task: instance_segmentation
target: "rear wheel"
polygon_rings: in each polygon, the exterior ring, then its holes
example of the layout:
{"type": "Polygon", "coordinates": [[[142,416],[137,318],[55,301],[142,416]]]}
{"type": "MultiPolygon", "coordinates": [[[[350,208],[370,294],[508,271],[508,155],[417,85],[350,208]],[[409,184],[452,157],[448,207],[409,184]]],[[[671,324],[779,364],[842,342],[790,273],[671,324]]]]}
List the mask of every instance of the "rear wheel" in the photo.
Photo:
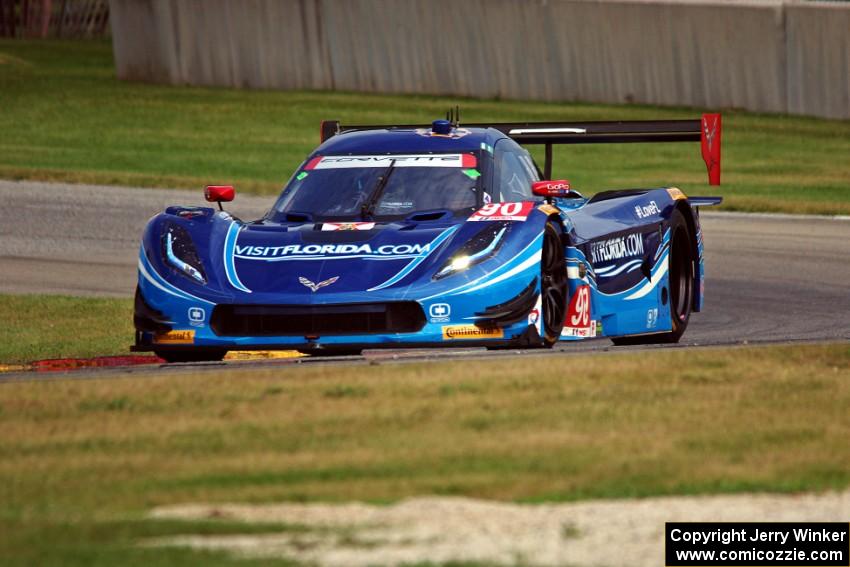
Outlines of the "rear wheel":
{"type": "Polygon", "coordinates": [[[566,311],[567,279],[564,250],[559,231],[552,222],[547,222],[544,231],[541,264],[541,284],[543,331],[543,345],[549,349],[559,340],[564,323],[566,311]]]}
{"type": "Polygon", "coordinates": [[[670,332],[628,337],[620,337],[612,339],[615,345],[655,344],[662,343],[677,343],[685,331],[688,325],[694,299],[694,264],[692,240],[688,226],[681,212],[677,210],[673,214],[671,220],[671,240],[669,257],[668,282],[669,288],[662,289],[662,304],[666,303],[669,309],[672,322],[672,328],[670,332]]]}
{"type": "Polygon", "coordinates": [[[694,298],[694,259],[692,255],[692,244],[687,225],[679,212],[675,211],[681,222],[672,245],[670,271],[670,301],[672,324],[672,331],[664,335],[665,342],[675,343],[679,341],[687,327],[692,310],[694,298]]]}
{"type": "Polygon", "coordinates": [[[227,349],[206,349],[202,350],[187,350],[183,351],[169,350],[155,350],[154,354],[169,363],[201,362],[216,361],[221,361],[227,353],[227,349]]]}

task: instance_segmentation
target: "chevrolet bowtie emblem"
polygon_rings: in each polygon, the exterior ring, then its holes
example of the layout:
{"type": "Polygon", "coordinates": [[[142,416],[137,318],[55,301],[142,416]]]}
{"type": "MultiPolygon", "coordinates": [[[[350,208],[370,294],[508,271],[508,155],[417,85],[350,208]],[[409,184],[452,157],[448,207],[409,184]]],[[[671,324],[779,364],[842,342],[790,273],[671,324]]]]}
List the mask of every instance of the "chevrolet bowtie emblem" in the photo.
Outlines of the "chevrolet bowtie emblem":
{"type": "Polygon", "coordinates": [[[314,293],[320,289],[320,288],[328,286],[336,282],[339,278],[339,276],[333,277],[318,283],[315,283],[308,279],[304,277],[299,277],[299,282],[303,285],[309,288],[314,293]]]}
{"type": "Polygon", "coordinates": [[[703,122],[703,127],[706,141],[709,151],[711,150],[713,143],[714,138],[716,134],[717,126],[717,119],[715,118],[710,130],[709,128],[708,119],[704,117],[703,122]]]}

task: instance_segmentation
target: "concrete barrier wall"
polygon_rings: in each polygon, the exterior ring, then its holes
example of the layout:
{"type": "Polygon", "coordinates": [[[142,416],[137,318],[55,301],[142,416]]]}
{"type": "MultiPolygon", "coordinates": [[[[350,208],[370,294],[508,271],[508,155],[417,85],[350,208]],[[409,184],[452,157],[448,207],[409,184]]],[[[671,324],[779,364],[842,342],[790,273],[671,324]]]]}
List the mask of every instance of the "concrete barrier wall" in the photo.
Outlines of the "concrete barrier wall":
{"type": "Polygon", "coordinates": [[[113,42],[119,78],[180,84],[286,89],[334,89],[370,92],[421,93],[558,101],[632,102],[793,113],[850,119],[850,4],[753,0],[749,2],[642,0],[111,0],[113,42]]]}
{"type": "Polygon", "coordinates": [[[815,4],[795,4],[786,6],[787,38],[787,65],[788,69],[787,108],[788,113],[820,116],[830,118],[850,118],[850,4],[819,3],[815,4]]]}

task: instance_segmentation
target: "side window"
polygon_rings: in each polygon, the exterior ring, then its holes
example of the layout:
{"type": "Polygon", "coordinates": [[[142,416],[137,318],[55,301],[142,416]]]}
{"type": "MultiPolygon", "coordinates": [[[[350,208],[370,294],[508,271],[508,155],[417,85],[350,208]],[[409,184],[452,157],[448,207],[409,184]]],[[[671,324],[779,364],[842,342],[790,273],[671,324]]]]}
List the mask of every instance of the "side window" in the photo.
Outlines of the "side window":
{"type": "Polygon", "coordinates": [[[495,163],[494,198],[498,202],[506,202],[528,200],[533,198],[531,187],[532,182],[538,180],[538,175],[528,152],[510,140],[502,140],[496,145],[494,157],[495,163]]]}

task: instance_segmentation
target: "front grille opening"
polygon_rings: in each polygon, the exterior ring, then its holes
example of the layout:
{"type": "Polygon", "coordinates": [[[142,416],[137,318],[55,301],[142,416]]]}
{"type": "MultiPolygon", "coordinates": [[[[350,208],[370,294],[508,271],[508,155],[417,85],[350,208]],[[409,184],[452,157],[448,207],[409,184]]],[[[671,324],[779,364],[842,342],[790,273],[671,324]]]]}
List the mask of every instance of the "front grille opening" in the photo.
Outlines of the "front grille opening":
{"type": "Polygon", "coordinates": [[[306,336],[405,333],[418,332],[425,324],[424,312],[418,302],[396,302],[332,305],[219,305],[214,308],[210,324],[214,333],[219,336],[306,336]]]}

